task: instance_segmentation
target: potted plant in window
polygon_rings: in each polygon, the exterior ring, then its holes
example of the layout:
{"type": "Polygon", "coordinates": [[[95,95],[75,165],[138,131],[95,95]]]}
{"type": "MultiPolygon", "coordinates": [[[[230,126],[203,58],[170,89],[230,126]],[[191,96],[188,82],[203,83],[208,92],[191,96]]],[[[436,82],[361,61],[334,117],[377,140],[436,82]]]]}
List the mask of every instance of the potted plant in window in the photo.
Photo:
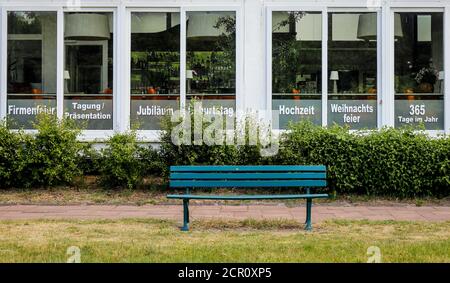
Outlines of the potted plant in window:
{"type": "Polygon", "coordinates": [[[423,93],[433,93],[434,91],[434,86],[436,83],[438,76],[439,72],[436,70],[432,64],[429,65],[431,66],[422,68],[417,74],[415,78],[415,79],[418,84],[418,92],[423,93]]]}

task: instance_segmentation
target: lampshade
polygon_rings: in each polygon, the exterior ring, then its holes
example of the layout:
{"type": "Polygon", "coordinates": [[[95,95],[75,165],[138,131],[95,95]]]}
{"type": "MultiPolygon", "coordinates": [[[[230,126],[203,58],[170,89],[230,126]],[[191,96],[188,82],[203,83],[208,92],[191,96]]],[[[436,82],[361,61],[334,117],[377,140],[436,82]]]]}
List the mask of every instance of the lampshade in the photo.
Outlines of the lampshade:
{"type": "Polygon", "coordinates": [[[357,38],[365,40],[376,39],[377,35],[377,15],[374,13],[371,13],[367,14],[361,14],[359,17],[358,23],[357,38]]]}
{"type": "Polygon", "coordinates": [[[186,70],[186,78],[189,79],[193,79],[193,70],[186,70]]]}
{"type": "Polygon", "coordinates": [[[70,75],[69,71],[67,70],[65,70],[64,73],[64,79],[69,80],[71,78],[70,75]]]}
{"type": "Polygon", "coordinates": [[[225,29],[223,27],[215,28],[219,19],[220,19],[221,15],[216,13],[206,13],[203,12],[199,13],[192,13],[189,17],[187,31],[187,38],[210,37],[216,37],[226,33],[225,29]]]}
{"type": "MultiPolygon", "coordinates": [[[[369,40],[375,40],[377,37],[377,13],[366,13],[359,16],[357,36],[358,39],[369,40]]],[[[394,15],[394,27],[395,25],[394,35],[396,38],[403,37],[403,33],[400,14],[396,13],[394,15]]]]}
{"type": "Polygon", "coordinates": [[[156,33],[164,31],[167,29],[167,13],[143,13],[133,13],[131,19],[131,29],[132,33],[156,33]]]}
{"type": "Polygon", "coordinates": [[[330,80],[335,81],[339,80],[339,72],[337,71],[331,71],[330,76],[330,80]]]}
{"type": "Polygon", "coordinates": [[[108,16],[102,14],[80,13],[66,15],[65,22],[65,38],[75,40],[108,40],[110,37],[110,32],[108,16]]]}

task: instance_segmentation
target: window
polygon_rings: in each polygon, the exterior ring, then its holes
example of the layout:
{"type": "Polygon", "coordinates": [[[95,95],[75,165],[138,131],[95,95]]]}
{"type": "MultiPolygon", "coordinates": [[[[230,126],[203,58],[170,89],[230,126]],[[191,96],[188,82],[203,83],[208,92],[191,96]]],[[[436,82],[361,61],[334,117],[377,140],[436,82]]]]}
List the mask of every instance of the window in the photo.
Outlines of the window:
{"type": "Polygon", "coordinates": [[[91,130],[109,130],[113,129],[113,19],[113,13],[93,12],[78,12],[74,13],[65,13],[65,22],[64,37],[65,46],[64,93],[64,116],[70,119],[77,121],[84,129],[91,130]]]}
{"type": "Polygon", "coordinates": [[[328,125],[337,124],[343,126],[347,126],[351,129],[376,128],[377,122],[377,13],[344,13],[328,13],[329,28],[328,37],[328,125]]]}
{"type": "Polygon", "coordinates": [[[36,119],[36,115],[40,113],[48,113],[56,115],[56,43],[57,17],[56,12],[8,12],[8,16],[7,71],[7,91],[8,95],[7,106],[8,121],[11,128],[16,128],[32,129],[36,119]]]}
{"type": "Polygon", "coordinates": [[[160,122],[162,117],[172,114],[174,110],[179,109],[180,97],[180,14],[176,12],[133,12],[131,15],[131,81],[131,126],[140,130],[161,130],[160,122]]]}
{"type": "Polygon", "coordinates": [[[444,130],[444,106],[443,99],[444,93],[443,26],[443,13],[437,12],[430,13],[418,12],[402,12],[394,14],[395,46],[395,127],[423,124],[427,130],[444,130]]]}
{"type": "Polygon", "coordinates": [[[203,111],[206,114],[217,115],[225,115],[232,116],[235,111],[236,77],[236,13],[225,11],[215,12],[193,11],[186,13],[187,20],[186,45],[186,83],[187,103],[193,99],[202,103],[203,111]]]}
{"type": "Polygon", "coordinates": [[[321,103],[322,83],[322,17],[321,13],[308,12],[284,12],[274,11],[272,14],[272,110],[279,115],[278,120],[280,129],[285,129],[290,121],[295,122],[306,118],[316,124],[322,124],[322,107],[321,103]]]}

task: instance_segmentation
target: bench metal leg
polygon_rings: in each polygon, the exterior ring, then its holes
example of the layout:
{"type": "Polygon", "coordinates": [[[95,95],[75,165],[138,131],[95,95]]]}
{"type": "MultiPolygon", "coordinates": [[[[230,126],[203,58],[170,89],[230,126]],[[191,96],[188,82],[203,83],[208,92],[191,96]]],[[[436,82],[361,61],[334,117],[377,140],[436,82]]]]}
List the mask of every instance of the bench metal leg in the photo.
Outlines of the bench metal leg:
{"type": "Polygon", "coordinates": [[[189,231],[189,199],[183,199],[183,227],[180,229],[183,231],[189,231]]]}
{"type": "MultiPolygon", "coordinates": [[[[305,226],[308,222],[308,208],[307,210],[307,216],[305,220],[305,226]]],[[[309,195],[310,193],[310,188],[306,188],[306,192],[305,193],[309,195]]],[[[308,198],[307,200],[309,200],[308,198]]]]}
{"type": "Polygon", "coordinates": [[[312,199],[310,198],[307,199],[306,216],[306,221],[305,230],[310,231],[312,231],[311,216],[312,199]]]}

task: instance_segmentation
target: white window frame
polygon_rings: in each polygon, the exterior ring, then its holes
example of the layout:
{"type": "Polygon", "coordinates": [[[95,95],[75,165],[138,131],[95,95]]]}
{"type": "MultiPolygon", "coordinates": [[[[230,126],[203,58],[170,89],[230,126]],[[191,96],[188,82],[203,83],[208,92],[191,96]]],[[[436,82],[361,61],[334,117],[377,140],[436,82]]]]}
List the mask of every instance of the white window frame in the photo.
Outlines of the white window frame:
{"type": "MultiPolygon", "coordinates": [[[[382,44],[383,40],[381,30],[381,8],[372,8],[370,9],[366,7],[362,8],[342,7],[336,8],[329,8],[327,13],[334,13],[332,12],[343,13],[347,12],[350,13],[377,13],[377,101],[377,127],[369,130],[381,129],[383,126],[382,122],[382,118],[384,115],[384,109],[382,101],[383,101],[382,82],[382,44]]],[[[328,113],[328,106],[327,104],[326,112],[328,113]]],[[[328,126],[328,119],[326,122],[326,126],[328,126]]],[[[328,21],[327,26],[328,28],[328,21]]],[[[327,64],[328,67],[328,61],[327,64]]]]}
{"type": "MultiPolygon", "coordinates": [[[[236,111],[244,110],[243,77],[244,69],[243,52],[244,48],[243,33],[244,23],[242,13],[243,1],[222,1],[215,3],[204,1],[193,2],[179,1],[169,3],[165,1],[135,1],[131,2],[121,1],[116,2],[108,1],[81,1],[81,7],[75,10],[67,6],[68,2],[63,0],[53,1],[42,0],[39,7],[30,5],[30,1],[20,0],[13,4],[1,7],[1,38],[7,35],[7,11],[53,11],[57,13],[57,97],[57,114],[58,118],[63,118],[64,86],[64,80],[63,76],[65,59],[64,52],[64,13],[69,12],[113,12],[114,32],[113,77],[113,130],[84,130],[79,139],[83,141],[104,141],[115,132],[123,132],[130,129],[130,74],[129,70],[131,26],[130,21],[130,11],[162,11],[175,10],[180,12],[181,28],[180,35],[181,39],[180,70],[180,95],[181,107],[183,107],[186,99],[185,67],[186,63],[186,21],[185,23],[186,12],[193,11],[231,11],[236,13],[236,91],[235,95],[236,111]]],[[[1,85],[0,90],[0,118],[6,118],[7,96],[7,74],[5,70],[7,54],[7,41],[2,40],[0,44],[1,63],[0,76],[1,85]]],[[[147,142],[159,142],[161,131],[138,131],[138,136],[147,142]]],[[[29,133],[36,133],[36,130],[24,130],[29,133]]]]}
{"type": "MultiPolygon", "coordinates": [[[[8,16],[8,12],[54,12],[58,16],[61,8],[56,7],[26,6],[4,6],[1,11],[1,21],[0,38],[2,39],[0,42],[0,59],[1,63],[0,74],[0,119],[2,120],[6,119],[7,115],[7,99],[8,101],[7,84],[8,80],[7,75],[7,63],[8,29],[7,24],[8,16]]],[[[58,108],[58,96],[59,82],[58,77],[60,76],[57,67],[57,75],[56,79],[57,81],[56,96],[57,110],[58,108]]],[[[24,132],[33,134],[38,132],[37,130],[25,129],[24,132]]],[[[57,29],[59,28],[57,25],[57,29]]]]}
{"type": "MultiPolygon", "coordinates": [[[[277,11],[320,12],[322,16],[322,98],[322,126],[328,126],[328,38],[329,33],[328,28],[328,17],[329,13],[338,12],[344,13],[359,12],[363,13],[372,12],[377,13],[377,101],[377,128],[382,128],[383,107],[382,103],[383,97],[381,89],[382,83],[382,54],[381,17],[381,9],[377,7],[370,9],[366,7],[340,6],[328,6],[319,3],[317,6],[289,5],[267,5],[266,10],[266,99],[267,111],[272,111],[272,12],[277,11]]],[[[278,130],[282,132],[286,130],[278,130]]]]}
{"type": "Polygon", "coordinates": [[[446,135],[450,135],[450,4],[449,2],[445,8],[444,17],[444,29],[443,33],[444,37],[444,67],[445,71],[444,92],[444,132],[446,135]]]}
{"type": "MultiPolygon", "coordinates": [[[[180,105],[182,102],[182,96],[183,92],[181,88],[185,88],[185,80],[182,80],[182,76],[185,76],[182,71],[182,67],[183,53],[181,41],[182,41],[182,32],[186,25],[185,21],[182,21],[182,11],[181,7],[143,7],[128,7],[126,10],[126,21],[124,25],[126,30],[126,48],[125,57],[126,67],[122,78],[126,78],[125,84],[127,87],[126,94],[126,98],[123,98],[125,111],[127,113],[124,121],[125,125],[124,124],[125,129],[129,130],[131,121],[130,119],[131,111],[131,63],[131,19],[132,13],[139,12],[167,12],[180,13],[180,71],[179,75],[180,79],[180,91],[179,95],[180,99],[180,105]]],[[[162,131],[156,130],[138,130],[137,135],[140,140],[154,142],[158,142],[162,131]]]]}
{"type": "MultiPolygon", "coordinates": [[[[321,87],[322,91],[321,95],[322,111],[322,124],[324,127],[327,119],[327,111],[324,111],[324,105],[327,106],[327,93],[328,83],[326,79],[328,78],[327,69],[327,59],[323,60],[328,57],[327,50],[328,37],[327,26],[327,19],[325,19],[327,14],[327,7],[322,7],[292,6],[271,5],[266,7],[266,31],[265,29],[266,37],[266,109],[267,113],[271,113],[272,109],[272,69],[273,71],[272,60],[272,18],[273,12],[285,11],[292,12],[321,13],[322,25],[322,37],[321,41],[322,55],[322,72],[321,77],[322,85],[321,87]]],[[[267,115],[266,119],[271,122],[272,120],[271,115],[267,115]]],[[[275,133],[285,131],[281,129],[274,129],[275,133]]]]}
{"type": "MultiPolygon", "coordinates": [[[[247,0],[224,0],[213,2],[206,0],[177,0],[173,1],[155,0],[81,0],[82,11],[108,10],[114,12],[114,95],[113,99],[114,131],[92,130],[83,132],[82,140],[94,140],[103,141],[116,130],[122,132],[129,129],[130,103],[129,58],[129,49],[130,25],[127,9],[139,11],[158,9],[179,9],[181,23],[185,25],[185,12],[197,10],[212,11],[220,9],[236,11],[236,107],[238,111],[252,106],[250,100],[244,97],[244,72],[244,8],[247,0]]],[[[378,23],[379,60],[378,97],[378,127],[394,126],[395,113],[394,102],[394,81],[392,77],[394,72],[393,43],[393,12],[397,9],[408,9],[418,11],[437,8],[444,12],[444,67],[445,71],[444,114],[444,123],[445,131],[428,131],[431,136],[443,133],[450,134],[450,1],[436,0],[387,0],[378,2],[379,6],[374,8],[379,10],[378,23]]],[[[58,118],[63,116],[64,82],[63,76],[64,66],[64,12],[70,12],[67,0],[40,0],[38,4],[36,0],[18,0],[12,1],[0,0],[0,119],[5,118],[7,111],[7,11],[57,11],[57,29],[58,37],[57,58],[57,104],[58,118]]],[[[322,29],[328,29],[328,12],[343,8],[347,11],[367,8],[367,0],[279,0],[267,0],[256,5],[261,9],[264,27],[265,41],[260,42],[265,51],[265,82],[255,76],[265,88],[265,93],[261,95],[257,94],[258,99],[265,97],[266,110],[272,110],[271,69],[271,11],[309,11],[322,13],[322,29]]],[[[327,62],[328,54],[328,33],[322,31],[322,123],[327,124],[328,94],[327,62]]],[[[160,131],[142,131],[142,141],[159,142],[160,131]]],[[[181,31],[181,40],[186,41],[185,27],[181,31]]],[[[186,63],[184,54],[180,54],[180,58],[186,63]]],[[[185,95],[186,89],[182,93],[180,84],[180,96],[185,95]]],[[[248,97],[256,94],[246,93],[248,97]]],[[[185,77],[185,71],[180,73],[185,77]]],[[[181,76],[180,81],[185,83],[181,76]]],[[[26,132],[35,132],[33,129],[26,132]]]]}
{"type": "Polygon", "coordinates": [[[3,96],[2,94],[5,93],[4,88],[5,90],[4,84],[5,86],[4,76],[6,77],[7,76],[6,72],[6,68],[3,68],[4,60],[3,53],[4,47],[4,43],[3,36],[4,32],[3,27],[5,26],[4,19],[5,21],[4,10],[2,6],[0,6],[0,120],[4,121],[3,120],[6,115],[5,110],[6,112],[6,101],[3,96]]]}
{"type": "MultiPolygon", "coordinates": [[[[155,5],[147,6],[142,5],[131,6],[126,8],[126,21],[124,25],[126,32],[126,55],[124,60],[127,62],[122,77],[126,77],[125,84],[127,86],[126,95],[126,101],[123,99],[125,107],[126,118],[122,120],[124,128],[128,130],[130,127],[130,107],[131,103],[130,82],[131,39],[131,12],[179,12],[180,14],[180,98],[180,109],[184,109],[186,105],[186,98],[187,96],[186,89],[186,16],[187,12],[204,11],[206,12],[223,11],[235,12],[236,20],[236,80],[235,103],[236,111],[243,111],[245,106],[244,104],[243,81],[244,66],[243,55],[244,46],[243,33],[243,20],[241,3],[237,3],[224,5],[223,3],[214,5],[214,4],[208,6],[192,3],[192,5],[164,6],[155,7],[155,5]]],[[[139,139],[148,142],[159,142],[162,130],[138,130],[137,133],[139,139]]]]}
{"type": "MultiPolygon", "coordinates": [[[[117,50],[123,46],[118,42],[121,42],[121,36],[118,31],[118,16],[117,7],[103,7],[99,8],[95,7],[85,7],[83,6],[76,10],[76,12],[99,12],[112,13],[113,23],[113,58],[112,62],[113,66],[113,105],[112,109],[113,121],[112,129],[106,130],[83,130],[80,136],[80,140],[85,141],[98,141],[100,142],[105,140],[116,132],[120,130],[121,117],[120,112],[120,97],[123,93],[118,82],[118,71],[123,69],[118,58],[118,54],[123,54],[122,50],[117,50]]],[[[64,27],[65,23],[64,21],[66,13],[74,12],[71,8],[63,7],[60,11],[61,16],[58,14],[58,42],[57,46],[58,60],[58,81],[57,85],[62,88],[58,88],[58,108],[58,118],[63,118],[64,112],[64,80],[63,75],[65,67],[65,50],[64,27]]],[[[97,45],[99,43],[92,43],[97,45]]]]}
{"type": "Polygon", "coordinates": [[[393,78],[395,77],[395,51],[394,28],[394,14],[397,12],[438,12],[443,13],[443,17],[444,21],[443,26],[443,37],[444,45],[443,49],[444,63],[444,73],[445,77],[444,82],[444,130],[427,130],[426,132],[431,136],[435,137],[444,134],[450,134],[450,92],[449,94],[450,88],[449,82],[450,77],[449,70],[449,63],[450,49],[449,51],[450,43],[449,37],[450,29],[448,25],[450,24],[449,16],[450,7],[449,5],[445,6],[443,4],[439,5],[431,3],[427,5],[420,3],[411,3],[407,6],[406,3],[399,3],[398,5],[390,7],[389,12],[388,32],[389,36],[386,40],[388,43],[387,53],[388,53],[387,59],[388,69],[384,70],[388,77],[387,90],[387,94],[389,95],[386,100],[389,107],[388,111],[389,119],[386,125],[393,127],[395,126],[395,82],[393,78]]]}

